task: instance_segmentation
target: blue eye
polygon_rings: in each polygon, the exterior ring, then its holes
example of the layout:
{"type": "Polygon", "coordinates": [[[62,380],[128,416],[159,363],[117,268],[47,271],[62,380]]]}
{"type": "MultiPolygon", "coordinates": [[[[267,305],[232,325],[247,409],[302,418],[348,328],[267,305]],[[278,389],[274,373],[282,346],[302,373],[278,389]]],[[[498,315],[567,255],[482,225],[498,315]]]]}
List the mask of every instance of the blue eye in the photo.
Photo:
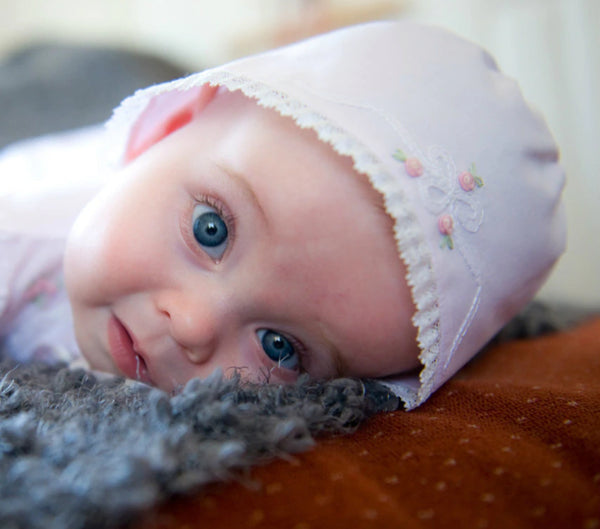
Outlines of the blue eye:
{"type": "Polygon", "coordinates": [[[286,337],[274,331],[266,329],[260,329],[257,333],[264,351],[267,356],[281,367],[292,370],[297,369],[299,365],[299,359],[294,347],[286,337]]]}
{"type": "Polygon", "coordinates": [[[221,258],[227,246],[228,234],[228,229],[226,223],[215,209],[205,204],[199,204],[194,208],[192,225],[194,238],[212,258],[217,259],[221,258]]]}

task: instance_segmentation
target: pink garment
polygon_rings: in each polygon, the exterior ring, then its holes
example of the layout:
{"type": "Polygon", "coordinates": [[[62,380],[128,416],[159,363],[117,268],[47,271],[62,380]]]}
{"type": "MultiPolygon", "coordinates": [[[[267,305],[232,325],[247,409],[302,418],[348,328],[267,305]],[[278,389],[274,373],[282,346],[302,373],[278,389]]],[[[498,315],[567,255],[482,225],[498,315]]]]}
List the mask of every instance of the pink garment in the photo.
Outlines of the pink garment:
{"type": "Polygon", "coordinates": [[[3,351],[22,362],[34,360],[72,362],[80,357],[73,332],[71,314],[63,279],[62,266],[66,237],[75,218],[82,207],[100,187],[99,150],[100,128],[91,128],[22,142],[6,149],[0,155],[0,341],[3,351]]]}
{"type": "Polygon", "coordinates": [[[386,209],[394,221],[399,257],[404,261],[416,311],[413,321],[418,331],[422,371],[385,380],[411,409],[421,403],[471,358],[512,317],[534,296],[565,247],[564,209],[560,200],[564,179],[556,145],[543,120],[524,101],[516,83],[499,72],[493,60],[484,50],[446,31],[407,22],[379,22],[348,28],[140,91],[123,103],[109,125],[114,137],[117,156],[123,157],[131,130],[148,104],[161,94],[176,90],[184,92],[208,84],[239,91],[263,105],[293,118],[300,127],[311,128],[340,154],[352,157],[355,167],[384,197],[386,209]]]}

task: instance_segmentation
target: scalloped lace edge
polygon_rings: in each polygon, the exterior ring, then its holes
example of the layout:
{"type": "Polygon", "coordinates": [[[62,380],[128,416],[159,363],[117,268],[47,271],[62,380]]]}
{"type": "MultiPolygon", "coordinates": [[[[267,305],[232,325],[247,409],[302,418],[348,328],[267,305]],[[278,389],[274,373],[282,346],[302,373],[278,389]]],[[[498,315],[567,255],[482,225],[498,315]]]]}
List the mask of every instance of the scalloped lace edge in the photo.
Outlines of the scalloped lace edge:
{"type": "Polygon", "coordinates": [[[395,221],[394,233],[399,253],[407,269],[407,279],[416,308],[412,321],[417,329],[417,339],[420,349],[419,359],[423,366],[419,376],[420,386],[418,390],[394,381],[392,377],[384,381],[404,402],[406,409],[412,409],[426,400],[432,392],[438,361],[440,345],[440,315],[436,283],[432,267],[432,257],[418,222],[408,205],[399,179],[387,171],[384,166],[364,144],[326,117],[312,110],[306,105],[267,85],[221,69],[214,69],[137,91],[134,95],[123,101],[107,124],[107,135],[111,140],[110,150],[113,163],[121,163],[131,126],[152,98],[167,91],[178,90],[182,91],[205,84],[224,87],[230,91],[238,90],[264,107],[273,109],[283,116],[291,117],[300,127],[313,129],[321,140],[329,144],[338,154],[350,156],[353,160],[355,169],[368,177],[372,185],[383,195],[386,210],[395,221]]]}

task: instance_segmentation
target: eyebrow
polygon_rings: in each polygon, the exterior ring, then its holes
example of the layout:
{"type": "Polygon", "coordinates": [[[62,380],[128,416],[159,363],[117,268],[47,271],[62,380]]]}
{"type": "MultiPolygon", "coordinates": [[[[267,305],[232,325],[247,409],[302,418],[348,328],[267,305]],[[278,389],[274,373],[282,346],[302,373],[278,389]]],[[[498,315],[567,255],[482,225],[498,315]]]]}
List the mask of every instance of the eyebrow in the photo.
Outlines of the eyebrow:
{"type": "Polygon", "coordinates": [[[215,160],[214,162],[217,167],[222,170],[237,187],[242,190],[243,194],[248,198],[255,208],[260,214],[264,223],[268,226],[267,216],[254,190],[245,176],[232,168],[232,167],[220,160],[215,160]]]}

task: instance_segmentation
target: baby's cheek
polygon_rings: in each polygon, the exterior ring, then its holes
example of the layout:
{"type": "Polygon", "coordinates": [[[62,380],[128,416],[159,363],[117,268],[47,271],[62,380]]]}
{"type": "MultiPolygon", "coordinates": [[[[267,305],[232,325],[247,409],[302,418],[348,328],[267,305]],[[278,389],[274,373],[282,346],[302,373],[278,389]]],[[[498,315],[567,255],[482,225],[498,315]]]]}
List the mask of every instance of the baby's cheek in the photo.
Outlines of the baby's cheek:
{"type": "Polygon", "coordinates": [[[127,262],[131,253],[131,245],[127,241],[128,226],[123,225],[119,227],[115,222],[110,221],[110,213],[104,211],[101,204],[90,203],[82,212],[73,227],[68,239],[65,260],[65,276],[68,290],[71,296],[90,304],[103,304],[117,295],[134,277],[131,272],[132,267],[127,262]]]}
{"type": "Polygon", "coordinates": [[[357,298],[349,297],[344,311],[335,312],[333,325],[337,331],[338,343],[345,375],[363,377],[375,377],[392,375],[408,371],[419,366],[418,356],[419,352],[416,337],[416,330],[412,324],[413,306],[408,290],[397,286],[384,284],[382,288],[373,289],[374,297],[367,287],[362,293],[359,284],[356,289],[357,298]]]}

